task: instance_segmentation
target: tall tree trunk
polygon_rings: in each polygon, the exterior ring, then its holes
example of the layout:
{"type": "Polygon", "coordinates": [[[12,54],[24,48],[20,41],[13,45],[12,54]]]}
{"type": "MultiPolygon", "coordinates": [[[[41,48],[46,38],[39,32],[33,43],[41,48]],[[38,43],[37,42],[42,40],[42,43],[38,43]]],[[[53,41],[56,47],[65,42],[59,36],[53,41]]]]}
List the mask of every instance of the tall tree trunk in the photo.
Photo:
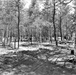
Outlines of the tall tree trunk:
{"type": "Polygon", "coordinates": [[[19,44],[20,34],[19,30],[20,18],[20,9],[19,4],[20,6],[20,0],[18,0],[18,47],[19,49],[19,44]]]}
{"type": "Polygon", "coordinates": [[[62,26],[61,28],[62,24],[62,17],[60,15],[60,28],[59,26],[60,30],[60,34],[61,40],[62,42],[62,26]]]}
{"type": "Polygon", "coordinates": [[[52,42],[52,36],[51,31],[51,27],[49,27],[48,32],[48,38],[49,42],[53,43],[52,42]]]}
{"type": "Polygon", "coordinates": [[[67,41],[68,34],[68,30],[67,29],[68,29],[67,25],[67,21],[66,23],[66,39],[67,41]]]}
{"type": "Polygon", "coordinates": [[[76,31],[75,33],[75,37],[74,40],[75,38],[74,43],[74,47],[76,51],[76,31]]]}
{"type": "Polygon", "coordinates": [[[5,40],[6,36],[6,31],[4,29],[3,40],[3,47],[5,47],[5,42],[6,38],[5,40]]]}
{"type": "Polygon", "coordinates": [[[9,35],[8,24],[7,27],[7,33],[6,37],[7,41],[6,43],[8,44],[8,39],[9,35]]]}
{"type": "Polygon", "coordinates": [[[33,40],[32,32],[32,28],[31,31],[31,38],[30,36],[31,40],[30,38],[31,44],[31,46],[33,41],[32,38],[33,40]]]}
{"type": "Polygon", "coordinates": [[[42,43],[42,39],[41,32],[41,27],[40,29],[40,43],[42,43]]]}
{"type": "Polygon", "coordinates": [[[14,49],[16,49],[16,37],[14,37],[14,49]]]}
{"type": "Polygon", "coordinates": [[[54,37],[56,45],[57,47],[58,45],[58,43],[56,37],[56,31],[55,20],[55,12],[56,14],[55,10],[56,12],[55,7],[55,0],[54,0],[54,4],[52,5],[54,5],[53,14],[53,20],[54,32],[54,37]]]}
{"type": "Polygon", "coordinates": [[[49,43],[51,38],[49,37],[51,36],[50,32],[50,28],[48,28],[48,39],[49,43]]]}

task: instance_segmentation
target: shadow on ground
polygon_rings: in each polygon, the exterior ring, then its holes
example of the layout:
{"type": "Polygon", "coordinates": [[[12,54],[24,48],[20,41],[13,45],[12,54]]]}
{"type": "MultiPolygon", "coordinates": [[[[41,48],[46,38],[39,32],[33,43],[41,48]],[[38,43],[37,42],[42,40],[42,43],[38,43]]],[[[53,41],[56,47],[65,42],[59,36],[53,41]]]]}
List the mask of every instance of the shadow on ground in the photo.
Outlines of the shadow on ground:
{"type": "Polygon", "coordinates": [[[54,64],[49,63],[51,62],[46,62],[42,60],[39,60],[36,58],[26,54],[27,53],[20,52],[16,52],[18,53],[11,53],[0,56],[0,75],[76,75],[76,70],[72,69],[66,69],[68,68],[58,66],[54,64]]]}

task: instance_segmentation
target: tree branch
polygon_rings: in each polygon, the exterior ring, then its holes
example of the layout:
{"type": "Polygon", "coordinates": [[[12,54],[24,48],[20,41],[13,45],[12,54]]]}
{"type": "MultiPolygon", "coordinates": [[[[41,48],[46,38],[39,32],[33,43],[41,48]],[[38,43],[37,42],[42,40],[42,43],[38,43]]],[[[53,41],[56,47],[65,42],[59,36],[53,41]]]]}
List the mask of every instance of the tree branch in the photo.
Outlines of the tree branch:
{"type": "Polygon", "coordinates": [[[73,0],[68,1],[68,3],[66,0],[60,1],[62,0],[58,0],[56,3],[56,7],[57,6],[60,4],[66,5],[72,2],[73,0]],[[58,3],[58,1],[59,1],[59,2],[58,3]]]}

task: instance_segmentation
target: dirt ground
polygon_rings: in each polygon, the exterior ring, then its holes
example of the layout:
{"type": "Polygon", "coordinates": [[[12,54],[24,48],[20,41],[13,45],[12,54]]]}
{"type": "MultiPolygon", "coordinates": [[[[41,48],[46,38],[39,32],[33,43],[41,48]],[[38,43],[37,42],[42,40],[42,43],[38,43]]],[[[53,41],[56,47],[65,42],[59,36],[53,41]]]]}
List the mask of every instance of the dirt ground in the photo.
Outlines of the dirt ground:
{"type": "Polygon", "coordinates": [[[76,75],[76,69],[68,69],[63,66],[64,67],[59,66],[55,64],[49,63],[51,62],[46,62],[42,60],[39,60],[29,55],[23,54],[20,52],[18,53],[13,53],[5,54],[0,56],[0,75],[76,75]]]}

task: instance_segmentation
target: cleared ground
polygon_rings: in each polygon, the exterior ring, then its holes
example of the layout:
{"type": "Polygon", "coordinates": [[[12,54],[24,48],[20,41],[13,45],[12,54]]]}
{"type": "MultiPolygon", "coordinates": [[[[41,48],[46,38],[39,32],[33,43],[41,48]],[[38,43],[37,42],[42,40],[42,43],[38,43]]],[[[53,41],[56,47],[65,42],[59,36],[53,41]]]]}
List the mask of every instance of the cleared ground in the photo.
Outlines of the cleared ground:
{"type": "Polygon", "coordinates": [[[63,46],[59,46],[58,49],[53,46],[54,45],[46,44],[39,45],[35,44],[31,45],[23,44],[22,47],[21,45],[19,50],[7,50],[4,48],[2,48],[3,52],[4,53],[0,55],[0,75],[76,75],[76,69],[75,65],[76,67],[75,63],[71,62],[70,64],[70,62],[66,63],[66,66],[64,66],[64,63],[66,59],[70,59],[70,57],[72,58],[76,58],[74,54],[73,56],[71,55],[70,54],[70,50],[66,48],[68,47],[63,46]],[[64,60],[63,62],[59,62],[63,60],[64,60]],[[48,57],[48,62],[47,60],[48,57]],[[4,52],[5,50],[5,54],[4,52]],[[46,57],[47,55],[47,59],[46,57]],[[62,47],[64,48],[61,48],[62,47]]]}

